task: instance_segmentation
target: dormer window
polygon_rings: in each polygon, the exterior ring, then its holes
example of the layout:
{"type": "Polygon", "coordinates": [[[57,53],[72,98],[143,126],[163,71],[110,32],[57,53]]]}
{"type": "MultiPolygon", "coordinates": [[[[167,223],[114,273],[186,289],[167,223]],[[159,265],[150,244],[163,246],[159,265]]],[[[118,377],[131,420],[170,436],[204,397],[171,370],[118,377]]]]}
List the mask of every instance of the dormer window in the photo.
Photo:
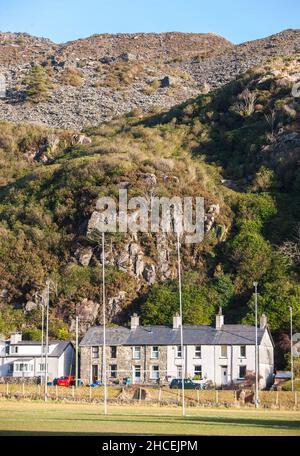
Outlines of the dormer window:
{"type": "Polygon", "coordinates": [[[18,352],[18,346],[11,346],[10,349],[10,353],[13,354],[17,354],[18,352]]]}

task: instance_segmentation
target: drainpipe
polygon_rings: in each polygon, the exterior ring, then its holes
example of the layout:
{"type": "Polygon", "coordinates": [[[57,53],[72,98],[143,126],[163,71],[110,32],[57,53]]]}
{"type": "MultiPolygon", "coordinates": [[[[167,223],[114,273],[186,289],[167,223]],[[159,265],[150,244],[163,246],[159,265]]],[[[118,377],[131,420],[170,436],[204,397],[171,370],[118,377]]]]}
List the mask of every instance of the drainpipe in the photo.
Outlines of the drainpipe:
{"type": "Polygon", "coordinates": [[[146,379],[147,373],[147,348],[148,347],[144,346],[144,383],[146,383],[147,377],[146,379]]]}
{"type": "Polygon", "coordinates": [[[216,373],[215,358],[215,343],[214,345],[214,359],[213,364],[214,368],[214,372],[213,376],[214,380],[214,386],[216,390],[216,373]]]}
{"type": "Polygon", "coordinates": [[[231,345],[231,386],[233,386],[233,345],[231,345]]]}
{"type": "Polygon", "coordinates": [[[90,384],[94,383],[93,382],[92,373],[93,366],[92,368],[92,345],[90,348],[90,384]]]}

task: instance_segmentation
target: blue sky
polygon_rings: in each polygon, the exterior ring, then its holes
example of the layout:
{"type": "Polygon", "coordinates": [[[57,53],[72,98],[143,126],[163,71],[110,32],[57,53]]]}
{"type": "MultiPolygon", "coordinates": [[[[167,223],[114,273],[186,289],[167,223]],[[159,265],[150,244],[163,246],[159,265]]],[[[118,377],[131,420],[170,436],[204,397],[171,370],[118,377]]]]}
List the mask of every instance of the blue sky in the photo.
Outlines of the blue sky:
{"type": "Polygon", "coordinates": [[[0,0],[0,31],[12,31],[27,32],[34,35],[47,37],[56,42],[63,42],[87,36],[97,33],[148,32],[176,31],[189,32],[215,32],[236,43],[267,36],[287,28],[300,28],[300,0],[287,0],[283,2],[278,0],[0,0]]]}

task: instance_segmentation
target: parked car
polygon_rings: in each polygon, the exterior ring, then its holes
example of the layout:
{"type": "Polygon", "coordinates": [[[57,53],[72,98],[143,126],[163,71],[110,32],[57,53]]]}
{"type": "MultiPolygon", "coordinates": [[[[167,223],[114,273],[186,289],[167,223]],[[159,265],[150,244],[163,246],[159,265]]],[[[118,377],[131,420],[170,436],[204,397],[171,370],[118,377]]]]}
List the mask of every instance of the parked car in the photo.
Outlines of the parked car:
{"type": "Polygon", "coordinates": [[[69,375],[68,376],[64,376],[57,379],[57,385],[60,386],[66,386],[64,387],[74,386],[75,384],[75,376],[69,375]]]}
{"type": "MultiPolygon", "coordinates": [[[[201,387],[200,385],[195,383],[190,379],[184,379],[184,389],[200,389],[201,387]]],[[[171,389],[182,389],[182,379],[173,379],[169,385],[171,389]]]]}

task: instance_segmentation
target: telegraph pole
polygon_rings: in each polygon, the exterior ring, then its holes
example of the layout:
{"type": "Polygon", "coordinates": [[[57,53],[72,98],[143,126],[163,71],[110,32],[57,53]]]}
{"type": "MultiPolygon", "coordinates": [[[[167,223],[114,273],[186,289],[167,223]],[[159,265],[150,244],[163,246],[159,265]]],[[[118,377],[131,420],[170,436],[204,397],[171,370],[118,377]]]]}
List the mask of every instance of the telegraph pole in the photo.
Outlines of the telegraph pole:
{"type": "Polygon", "coordinates": [[[41,385],[43,382],[43,375],[45,375],[44,362],[44,302],[42,298],[42,305],[41,303],[42,311],[42,328],[41,345],[41,362],[42,370],[41,381],[41,385]]]}
{"type": "Polygon", "coordinates": [[[103,324],[103,352],[102,356],[103,366],[103,374],[104,396],[104,414],[107,415],[107,383],[106,360],[106,304],[105,281],[105,235],[102,231],[102,302],[103,324]]]}
{"type": "Polygon", "coordinates": [[[45,359],[45,374],[44,397],[45,403],[48,399],[48,361],[49,341],[49,304],[50,284],[50,280],[48,279],[46,283],[46,334],[46,338],[45,359]]]}
{"type": "Polygon", "coordinates": [[[293,353],[293,310],[291,306],[289,307],[290,315],[290,333],[291,347],[290,351],[291,359],[291,390],[294,391],[294,372],[293,353]]]}
{"type": "Polygon", "coordinates": [[[255,293],[255,407],[258,408],[258,401],[259,403],[258,396],[258,291],[257,293],[258,282],[254,282],[253,285],[254,285],[255,293]]]}
{"type": "Polygon", "coordinates": [[[77,314],[76,317],[76,328],[75,330],[76,334],[75,338],[76,337],[75,351],[76,355],[75,362],[75,387],[79,386],[78,385],[78,328],[79,318],[77,314]]]}
{"type": "Polygon", "coordinates": [[[182,367],[181,371],[182,391],[182,415],[185,416],[185,391],[184,387],[185,371],[185,358],[184,354],[183,333],[183,323],[182,300],[182,289],[181,272],[181,268],[180,245],[180,235],[178,230],[177,235],[177,246],[178,268],[178,276],[179,294],[180,316],[181,321],[180,332],[181,345],[182,367]]]}

